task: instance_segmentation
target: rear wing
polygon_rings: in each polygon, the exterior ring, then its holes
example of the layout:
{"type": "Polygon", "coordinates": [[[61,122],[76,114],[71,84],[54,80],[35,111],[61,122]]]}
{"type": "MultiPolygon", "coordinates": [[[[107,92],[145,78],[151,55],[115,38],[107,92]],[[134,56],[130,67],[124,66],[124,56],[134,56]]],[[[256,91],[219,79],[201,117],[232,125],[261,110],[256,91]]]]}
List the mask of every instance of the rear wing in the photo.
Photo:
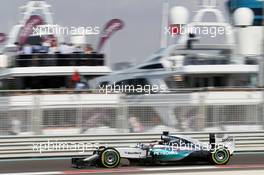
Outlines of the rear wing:
{"type": "Polygon", "coordinates": [[[210,133],[209,136],[209,144],[211,145],[211,149],[213,149],[217,146],[218,147],[223,147],[227,148],[230,152],[232,155],[235,149],[235,140],[233,136],[229,136],[228,134],[216,133],[210,133]]]}

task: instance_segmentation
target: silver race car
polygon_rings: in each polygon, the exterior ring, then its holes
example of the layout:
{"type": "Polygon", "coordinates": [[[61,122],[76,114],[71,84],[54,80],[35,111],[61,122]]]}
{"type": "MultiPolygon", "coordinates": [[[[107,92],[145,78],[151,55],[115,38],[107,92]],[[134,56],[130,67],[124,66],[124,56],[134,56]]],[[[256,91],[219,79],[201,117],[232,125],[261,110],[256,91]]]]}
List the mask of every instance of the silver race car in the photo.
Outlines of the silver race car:
{"type": "Polygon", "coordinates": [[[132,147],[120,148],[101,146],[96,149],[91,156],[87,157],[78,157],[72,158],[72,166],[78,168],[83,168],[89,166],[95,166],[109,168],[114,168],[119,166],[122,159],[127,159],[131,163],[150,165],[163,164],[178,163],[189,162],[193,163],[206,162],[210,162],[211,164],[222,165],[227,164],[234,152],[235,145],[234,144],[234,139],[226,135],[219,137],[219,134],[209,134],[209,143],[204,143],[186,136],[178,135],[170,135],[169,132],[163,132],[159,141],[155,141],[148,144],[139,143],[132,147]]]}

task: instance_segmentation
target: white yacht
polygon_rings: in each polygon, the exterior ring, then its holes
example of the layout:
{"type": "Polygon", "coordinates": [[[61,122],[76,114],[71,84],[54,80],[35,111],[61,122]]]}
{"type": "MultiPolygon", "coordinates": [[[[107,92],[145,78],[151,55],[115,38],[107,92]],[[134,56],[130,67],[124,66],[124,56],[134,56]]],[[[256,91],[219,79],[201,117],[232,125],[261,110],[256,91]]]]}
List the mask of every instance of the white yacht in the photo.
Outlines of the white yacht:
{"type": "MultiPolygon", "coordinates": [[[[44,0],[34,0],[26,2],[28,3],[24,6],[20,7],[22,11],[21,19],[18,24],[11,29],[6,43],[0,56],[0,89],[37,89],[60,88],[66,88],[70,87],[70,79],[74,72],[78,72],[82,77],[84,79],[88,80],[95,77],[105,75],[111,72],[111,69],[105,65],[105,58],[104,54],[93,52],[87,54],[80,52],[76,52],[68,54],[63,54],[58,52],[54,53],[50,53],[44,50],[36,53],[29,54],[25,54],[18,51],[16,43],[20,45],[28,45],[26,44],[40,46],[45,37],[52,37],[58,43],[63,42],[63,36],[55,34],[52,36],[38,36],[33,33],[31,28],[35,25],[54,25],[52,14],[50,10],[50,5],[44,0]]],[[[79,46],[84,46],[86,43],[85,36],[71,36],[72,43],[79,46]]]]}
{"type": "MultiPolygon", "coordinates": [[[[184,33],[179,35],[175,44],[172,44],[162,49],[153,55],[141,64],[121,71],[113,72],[108,75],[91,80],[90,83],[94,88],[121,85],[129,87],[133,86],[135,87],[139,85],[159,86],[161,91],[169,91],[173,89],[186,88],[213,87],[256,87],[258,83],[257,75],[259,70],[258,65],[259,59],[263,58],[263,23],[262,25],[263,15],[256,13],[263,9],[261,2],[253,0],[235,2],[231,0],[228,5],[232,18],[233,25],[224,17],[223,11],[219,10],[215,1],[203,1],[203,7],[196,13],[191,21],[188,20],[189,16],[187,8],[179,6],[171,8],[170,13],[165,13],[170,15],[170,19],[170,23],[183,26],[188,29],[191,29],[197,27],[201,28],[206,27],[220,27],[225,31],[229,31],[222,35],[220,39],[216,37],[208,43],[203,41],[210,36],[206,35],[197,35],[193,33],[184,33]],[[205,21],[209,14],[214,21],[205,21]]],[[[169,16],[165,14],[165,19],[169,16]]]]}

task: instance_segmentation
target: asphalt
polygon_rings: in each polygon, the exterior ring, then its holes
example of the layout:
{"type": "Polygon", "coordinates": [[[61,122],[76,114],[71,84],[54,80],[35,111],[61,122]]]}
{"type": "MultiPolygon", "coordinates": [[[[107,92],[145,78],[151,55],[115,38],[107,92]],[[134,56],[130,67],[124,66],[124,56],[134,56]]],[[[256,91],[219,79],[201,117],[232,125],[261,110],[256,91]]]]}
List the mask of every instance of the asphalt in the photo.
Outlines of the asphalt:
{"type": "Polygon", "coordinates": [[[137,174],[154,174],[159,172],[166,173],[174,172],[174,174],[177,169],[177,173],[186,172],[198,172],[205,171],[203,172],[212,171],[220,171],[239,170],[243,171],[250,170],[264,170],[264,154],[258,153],[248,153],[244,154],[234,155],[231,159],[228,165],[218,167],[205,165],[190,165],[160,166],[156,167],[150,166],[131,166],[125,166],[115,169],[109,170],[97,168],[90,168],[79,170],[71,167],[71,162],[69,158],[50,158],[28,159],[20,159],[0,160],[0,175],[7,173],[20,173],[39,172],[39,174],[46,172],[64,172],[61,174],[92,174],[96,173],[105,174],[126,174],[130,173],[137,174]]]}

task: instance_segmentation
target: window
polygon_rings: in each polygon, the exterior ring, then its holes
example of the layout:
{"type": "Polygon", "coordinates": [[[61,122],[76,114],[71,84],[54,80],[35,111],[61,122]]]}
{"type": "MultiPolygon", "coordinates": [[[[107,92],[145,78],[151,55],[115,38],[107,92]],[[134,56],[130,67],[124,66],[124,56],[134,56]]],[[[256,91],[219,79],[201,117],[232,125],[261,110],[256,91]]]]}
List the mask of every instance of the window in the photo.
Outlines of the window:
{"type": "Polygon", "coordinates": [[[142,78],[138,78],[136,79],[129,79],[120,81],[115,84],[118,85],[133,85],[134,87],[141,86],[139,85],[144,86],[148,84],[148,81],[146,79],[142,78]]]}
{"type": "Polygon", "coordinates": [[[109,83],[109,81],[104,81],[100,83],[100,87],[101,87],[105,88],[109,83]]]}
{"type": "Polygon", "coordinates": [[[138,69],[160,69],[164,68],[162,64],[158,63],[159,64],[154,64],[141,67],[138,69]]]}
{"type": "Polygon", "coordinates": [[[121,88],[123,91],[124,89],[126,93],[145,93],[144,90],[143,92],[145,86],[149,84],[147,80],[143,78],[138,78],[136,79],[129,79],[120,81],[116,83],[115,84],[116,88],[117,86],[121,86],[117,88],[121,88]],[[142,90],[143,88],[142,92],[140,90],[138,91],[136,90],[141,88],[142,90]]]}
{"type": "Polygon", "coordinates": [[[181,75],[172,75],[174,76],[167,77],[165,80],[165,82],[168,88],[171,89],[184,88],[186,87],[185,83],[186,81],[186,77],[184,77],[181,75]]]}

